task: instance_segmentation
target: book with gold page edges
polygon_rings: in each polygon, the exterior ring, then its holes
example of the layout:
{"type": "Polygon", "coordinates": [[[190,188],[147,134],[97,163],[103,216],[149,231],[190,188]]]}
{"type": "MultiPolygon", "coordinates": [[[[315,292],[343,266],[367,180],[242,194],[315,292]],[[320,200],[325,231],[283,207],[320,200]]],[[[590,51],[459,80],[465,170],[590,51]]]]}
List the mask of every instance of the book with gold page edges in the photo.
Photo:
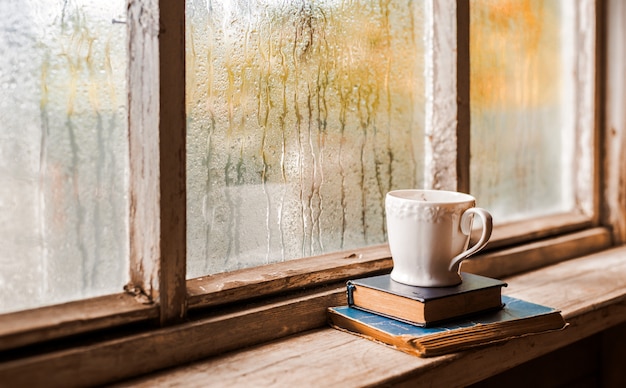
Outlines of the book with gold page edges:
{"type": "Polygon", "coordinates": [[[327,309],[329,324],[334,328],[378,342],[410,354],[422,357],[437,356],[470,348],[508,340],[519,337],[563,329],[567,326],[559,310],[519,299],[503,295],[504,308],[498,310],[484,313],[430,327],[423,327],[363,310],[348,306],[332,307],[327,309]]]}

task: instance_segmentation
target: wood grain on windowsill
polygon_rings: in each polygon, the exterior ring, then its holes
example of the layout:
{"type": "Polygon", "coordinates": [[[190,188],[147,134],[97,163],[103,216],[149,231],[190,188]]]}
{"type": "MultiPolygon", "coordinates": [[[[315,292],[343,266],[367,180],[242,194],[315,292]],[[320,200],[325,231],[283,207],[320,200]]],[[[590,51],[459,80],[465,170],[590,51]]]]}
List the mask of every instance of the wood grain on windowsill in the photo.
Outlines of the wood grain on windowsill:
{"type": "Polygon", "coordinates": [[[471,384],[626,321],[626,247],[620,247],[560,263],[506,279],[509,284],[503,293],[561,309],[570,326],[562,331],[527,337],[475,350],[429,359],[417,358],[372,342],[328,328],[318,329],[247,349],[233,352],[127,382],[124,386],[155,386],[183,384],[194,387],[210,380],[224,386],[245,386],[253,382],[255,386],[314,386],[323,381],[324,386],[360,386],[386,384],[417,386],[421,383],[431,386],[458,386],[471,384]]]}

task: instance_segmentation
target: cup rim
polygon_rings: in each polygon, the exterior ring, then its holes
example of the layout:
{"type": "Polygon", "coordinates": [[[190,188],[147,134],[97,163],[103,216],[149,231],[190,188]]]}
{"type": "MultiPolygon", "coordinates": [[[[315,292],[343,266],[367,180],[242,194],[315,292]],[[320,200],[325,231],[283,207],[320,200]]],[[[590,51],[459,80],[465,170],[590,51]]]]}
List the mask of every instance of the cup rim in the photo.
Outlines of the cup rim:
{"type": "Polygon", "coordinates": [[[400,189],[387,192],[388,197],[420,203],[429,204],[438,204],[442,205],[447,204],[454,204],[471,202],[475,203],[476,199],[472,195],[464,193],[446,190],[422,189],[400,189]],[[441,195],[445,195],[447,199],[435,200],[424,200],[413,197],[414,193],[419,193],[441,195]],[[411,196],[407,195],[411,193],[411,196]]]}

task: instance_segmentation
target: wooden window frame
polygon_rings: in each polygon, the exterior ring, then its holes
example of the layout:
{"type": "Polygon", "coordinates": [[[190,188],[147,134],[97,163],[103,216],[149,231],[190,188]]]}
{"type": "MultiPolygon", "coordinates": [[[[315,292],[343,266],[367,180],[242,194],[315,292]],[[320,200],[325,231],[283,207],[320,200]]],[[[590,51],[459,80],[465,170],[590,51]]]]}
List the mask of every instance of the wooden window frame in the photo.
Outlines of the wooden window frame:
{"type": "MultiPolygon", "coordinates": [[[[325,306],[343,303],[345,279],[390,271],[392,265],[387,244],[186,280],[185,173],[185,93],[184,80],[185,2],[177,0],[129,0],[128,13],[130,62],[129,67],[130,214],[131,280],[124,293],[0,316],[0,360],[0,376],[16,376],[33,368],[48,369],[68,366],[88,354],[112,361],[106,366],[117,365],[120,352],[147,352],[157,344],[184,343],[185,356],[179,351],[157,357],[140,367],[137,361],[108,372],[90,383],[106,382],[297,333],[324,325],[325,306]],[[194,338],[210,337],[212,346],[193,349],[194,338]],[[81,347],[91,335],[100,341],[92,347],[81,347]],[[73,340],[61,345],[56,339],[68,337],[73,340]],[[11,351],[20,354],[13,360],[11,351]]],[[[604,57],[605,47],[620,46],[615,36],[626,16],[605,12],[605,1],[585,0],[580,7],[596,5],[596,29],[582,38],[597,46],[595,80],[593,128],[594,151],[589,155],[587,143],[578,146],[589,157],[581,159],[597,178],[592,187],[581,187],[583,211],[497,226],[487,251],[464,265],[464,270],[502,277],[604,249],[626,242],[625,182],[626,170],[626,118],[620,107],[626,98],[605,89],[605,75],[626,90],[626,82],[620,79],[619,66],[626,64],[626,54],[619,52],[617,64],[609,67],[604,57]],[[604,19],[611,21],[609,37],[605,39],[604,19]],[[605,124],[605,94],[609,99],[605,124]]],[[[432,85],[432,99],[428,101],[426,129],[432,136],[432,149],[439,148],[438,141],[453,145],[444,152],[433,153],[426,169],[431,172],[427,184],[434,188],[469,191],[469,163],[459,163],[459,157],[469,158],[469,37],[469,9],[468,0],[427,1],[427,17],[433,32],[426,45],[449,48],[432,56],[426,66],[465,81],[432,85]],[[449,56],[455,52],[466,59],[457,61],[449,56]],[[452,101],[455,108],[441,109],[452,101]]],[[[619,9],[619,1],[608,4],[619,9]]]]}

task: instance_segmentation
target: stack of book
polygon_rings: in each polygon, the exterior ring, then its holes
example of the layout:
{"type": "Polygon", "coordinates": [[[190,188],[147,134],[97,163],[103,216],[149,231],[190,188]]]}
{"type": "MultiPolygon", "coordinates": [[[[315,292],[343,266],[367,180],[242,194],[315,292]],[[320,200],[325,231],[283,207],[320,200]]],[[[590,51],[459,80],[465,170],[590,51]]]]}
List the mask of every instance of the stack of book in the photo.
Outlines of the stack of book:
{"type": "Polygon", "coordinates": [[[328,309],[329,322],[332,327],[383,343],[408,353],[424,357],[435,356],[518,337],[561,329],[567,325],[558,310],[501,294],[501,289],[507,284],[499,280],[462,272],[462,283],[452,287],[430,288],[410,286],[393,281],[389,275],[384,275],[352,280],[347,283],[347,306],[333,307],[328,309]]]}

